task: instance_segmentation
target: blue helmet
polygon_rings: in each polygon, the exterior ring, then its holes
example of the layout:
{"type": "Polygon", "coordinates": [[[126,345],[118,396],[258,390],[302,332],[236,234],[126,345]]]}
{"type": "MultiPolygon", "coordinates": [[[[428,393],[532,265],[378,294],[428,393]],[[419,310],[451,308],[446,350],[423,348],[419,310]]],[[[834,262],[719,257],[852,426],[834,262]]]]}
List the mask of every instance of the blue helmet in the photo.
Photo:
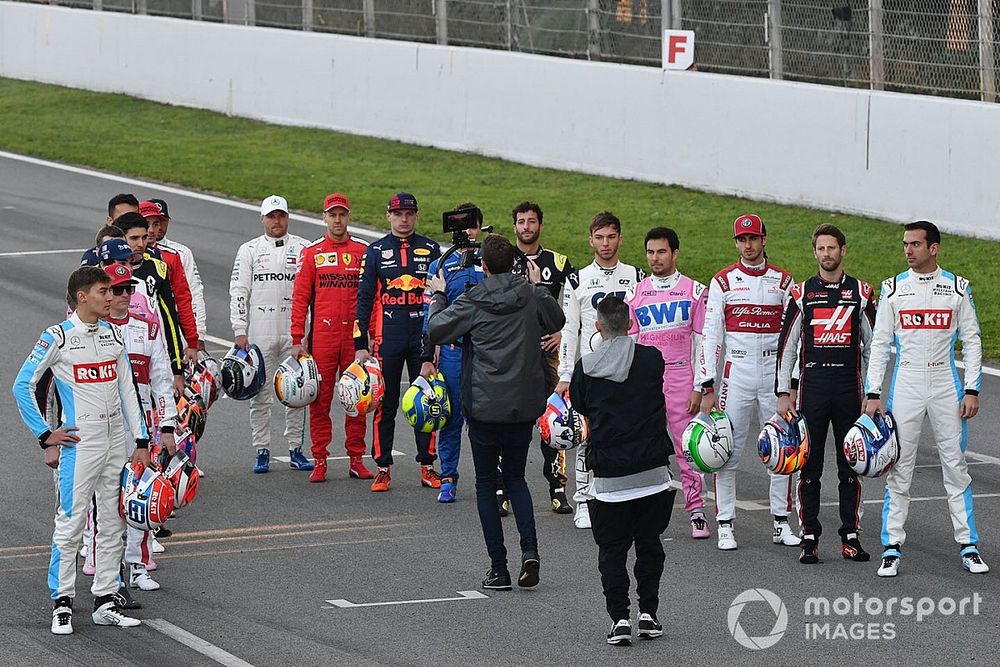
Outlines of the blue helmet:
{"type": "Polygon", "coordinates": [[[224,358],[221,365],[222,386],[225,393],[230,397],[236,400],[247,400],[256,395],[266,382],[266,371],[262,353],[256,345],[250,344],[247,350],[234,346],[224,358]]]}
{"type": "Polygon", "coordinates": [[[861,415],[848,432],[843,443],[843,450],[848,463],[856,474],[868,477],[879,477],[889,472],[899,458],[899,446],[895,422],[891,412],[877,412],[873,418],[865,414],[861,415]]]}
{"type": "Polygon", "coordinates": [[[451,409],[446,386],[443,377],[440,373],[434,373],[427,379],[419,375],[404,394],[401,402],[404,415],[409,423],[419,432],[433,432],[441,429],[449,419],[451,409]]]}

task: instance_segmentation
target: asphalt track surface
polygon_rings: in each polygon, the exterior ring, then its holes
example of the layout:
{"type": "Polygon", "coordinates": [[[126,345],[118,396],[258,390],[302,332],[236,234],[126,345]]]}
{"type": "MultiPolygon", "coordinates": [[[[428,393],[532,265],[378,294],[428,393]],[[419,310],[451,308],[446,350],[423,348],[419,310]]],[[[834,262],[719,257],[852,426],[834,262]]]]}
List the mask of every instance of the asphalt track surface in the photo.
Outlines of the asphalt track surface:
{"type": "MultiPolygon", "coordinates": [[[[608,647],[603,640],[608,627],[591,534],[549,511],[539,452],[533,448],[528,463],[542,558],[540,587],[462,599],[460,591],[476,591],[488,565],[475,508],[472,464],[465,438],[458,503],[440,506],[433,491],[420,488],[412,435],[398,418],[393,488],[388,494],[371,494],[366,483],[347,478],[345,461],[332,461],[327,484],[308,485],[306,475],[276,462],[268,475],[253,475],[246,406],[226,399],[213,406],[198,460],[207,472],[197,503],[179,513],[155,575],[163,590],[136,594],[145,606],[137,615],[150,622],[131,630],[91,626],[89,578],[78,575],[76,635],[56,638],[49,633],[50,606],[46,584],[53,501],[51,475],[8,394],[0,410],[0,431],[5,437],[0,484],[0,664],[203,665],[372,665],[601,665],[624,660],[637,665],[762,663],[997,664],[1000,572],[978,577],[963,573],[947,516],[939,467],[926,427],[918,459],[902,572],[894,581],[875,577],[876,563],[843,562],[837,549],[835,506],[822,510],[828,536],[821,544],[821,565],[799,565],[796,550],[771,544],[765,475],[756,457],[745,456],[739,471],[738,552],[717,552],[714,540],[692,542],[681,507],[664,535],[667,558],[659,614],[666,637],[625,648],[608,647]],[[778,593],[787,609],[787,632],[773,647],[754,651],[737,644],[729,629],[730,605],[741,592],[755,587],[778,593]],[[968,603],[962,616],[943,601],[943,615],[871,615],[862,602],[859,615],[806,617],[804,603],[809,597],[854,598],[856,593],[865,598],[952,598],[979,595],[978,615],[968,603]],[[441,598],[457,600],[343,608],[326,601],[344,599],[356,604],[441,598]],[[819,639],[807,637],[807,620],[831,625],[819,639]],[[854,638],[837,635],[840,623],[854,638]]],[[[219,341],[209,346],[218,353],[232,334],[228,320],[228,278],[237,245],[261,232],[254,203],[210,201],[143,184],[71,172],[0,156],[0,334],[9,346],[0,363],[0,385],[6,391],[41,330],[63,318],[65,283],[80,253],[13,254],[86,248],[104,219],[106,199],[119,191],[166,198],[174,217],[170,236],[193,247],[205,285],[209,333],[219,341]]],[[[1000,457],[995,445],[1000,426],[1000,378],[985,377],[981,413],[972,424],[969,450],[982,552],[994,568],[1000,568],[1000,457]]],[[[869,480],[864,489],[863,543],[877,556],[883,481],[869,480]]],[[[779,615],[763,602],[750,602],[735,619],[750,638],[769,635],[779,615]]],[[[835,503],[835,468],[829,455],[823,501],[835,503]]],[[[291,232],[310,238],[320,237],[322,227],[293,219],[291,232]]],[[[504,520],[512,565],[519,561],[512,517],[504,520]]],[[[272,453],[283,454],[276,418],[272,453]]],[[[336,444],[330,455],[345,454],[336,444]]]]}

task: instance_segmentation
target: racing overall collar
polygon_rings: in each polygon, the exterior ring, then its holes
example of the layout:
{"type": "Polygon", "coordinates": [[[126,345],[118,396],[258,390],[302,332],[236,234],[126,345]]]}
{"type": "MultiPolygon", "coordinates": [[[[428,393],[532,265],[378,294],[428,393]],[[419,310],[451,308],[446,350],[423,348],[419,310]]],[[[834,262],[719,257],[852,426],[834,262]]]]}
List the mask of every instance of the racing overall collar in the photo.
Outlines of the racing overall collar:
{"type": "Polygon", "coordinates": [[[104,318],[107,322],[112,323],[116,325],[122,326],[128,323],[130,319],[130,315],[127,310],[123,318],[116,318],[110,315],[106,318],[104,318]]]}
{"type": "Polygon", "coordinates": [[[750,266],[741,257],[739,260],[737,265],[741,271],[751,276],[759,277],[765,274],[768,268],[768,262],[765,257],[764,260],[761,264],[750,266]]]}
{"type": "Polygon", "coordinates": [[[592,262],[592,266],[599,271],[603,272],[606,275],[611,275],[616,272],[621,264],[620,260],[612,267],[604,267],[599,264],[596,259],[592,262]]]}
{"type": "Polygon", "coordinates": [[[284,236],[276,238],[270,236],[266,234],[263,235],[267,240],[271,246],[276,247],[283,247],[288,242],[289,235],[286,233],[284,236]]]}
{"type": "Polygon", "coordinates": [[[661,278],[653,275],[649,276],[651,282],[656,289],[668,289],[673,287],[678,282],[680,275],[679,271],[675,270],[672,274],[661,278]]]}

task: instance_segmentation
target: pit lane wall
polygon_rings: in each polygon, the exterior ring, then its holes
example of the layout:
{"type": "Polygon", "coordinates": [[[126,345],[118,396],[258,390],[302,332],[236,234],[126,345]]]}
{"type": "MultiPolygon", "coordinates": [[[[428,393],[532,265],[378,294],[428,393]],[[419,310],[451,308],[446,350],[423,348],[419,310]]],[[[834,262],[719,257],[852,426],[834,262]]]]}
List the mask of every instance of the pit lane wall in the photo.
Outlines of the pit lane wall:
{"type": "Polygon", "coordinates": [[[133,96],[285,124],[314,126],[503,158],[529,164],[662,183],[674,183],[706,191],[868,215],[896,221],[928,218],[952,232],[1000,239],[1000,105],[693,72],[665,72],[652,68],[495,51],[83,10],[0,1],[0,75],[133,96]]]}

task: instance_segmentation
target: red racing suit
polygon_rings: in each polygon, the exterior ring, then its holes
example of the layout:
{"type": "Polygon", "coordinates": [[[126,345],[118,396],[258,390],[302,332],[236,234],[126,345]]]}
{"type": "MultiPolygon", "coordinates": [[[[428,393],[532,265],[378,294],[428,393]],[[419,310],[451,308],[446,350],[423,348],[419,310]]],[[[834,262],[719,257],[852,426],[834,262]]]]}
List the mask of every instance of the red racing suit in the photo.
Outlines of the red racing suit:
{"type": "MultiPolygon", "coordinates": [[[[301,250],[292,296],[291,337],[293,345],[302,344],[306,336],[306,320],[309,315],[311,325],[306,345],[316,361],[320,375],[319,396],[310,407],[309,420],[313,456],[317,463],[326,459],[332,436],[330,406],[339,377],[353,361],[355,355],[353,332],[361,264],[367,244],[353,238],[338,243],[326,235],[301,250]]],[[[345,449],[350,457],[362,457],[365,451],[366,415],[345,416],[345,449]]]]}

